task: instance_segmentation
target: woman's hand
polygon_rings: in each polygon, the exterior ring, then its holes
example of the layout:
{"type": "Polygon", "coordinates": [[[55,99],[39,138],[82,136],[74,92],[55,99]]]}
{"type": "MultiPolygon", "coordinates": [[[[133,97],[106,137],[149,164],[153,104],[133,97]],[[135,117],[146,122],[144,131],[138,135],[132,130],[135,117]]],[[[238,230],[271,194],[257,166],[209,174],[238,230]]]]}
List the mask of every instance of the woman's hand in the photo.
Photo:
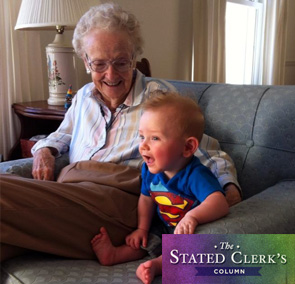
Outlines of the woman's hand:
{"type": "Polygon", "coordinates": [[[134,231],[131,234],[126,237],[126,244],[132,248],[135,249],[140,249],[140,246],[146,247],[147,245],[147,243],[148,231],[143,229],[138,229],[134,231]]]}
{"type": "Polygon", "coordinates": [[[242,199],[239,191],[236,185],[232,183],[230,183],[226,185],[224,189],[225,191],[226,199],[230,207],[242,201],[242,199]]]}
{"type": "Polygon", "coordinates": [[[42,148],[37,151],[34,154],[33,164],[32,173],[34,179],[43,180],[54,180],[54,174],[55,158],[50,148],[42,148]]]}

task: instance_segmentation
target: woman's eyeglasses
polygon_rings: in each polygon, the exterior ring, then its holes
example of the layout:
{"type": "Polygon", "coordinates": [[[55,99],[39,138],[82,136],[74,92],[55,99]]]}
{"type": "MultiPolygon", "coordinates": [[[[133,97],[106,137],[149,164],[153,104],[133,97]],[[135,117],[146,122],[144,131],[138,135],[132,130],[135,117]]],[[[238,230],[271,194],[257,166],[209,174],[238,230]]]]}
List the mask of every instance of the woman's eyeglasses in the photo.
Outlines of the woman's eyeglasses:
{"type": "Polygon", "coordinates": [[[108,69],[109,65],[112,65],[114,69],[118,72],[125,72],[129,70],[132,66],[133,59],[120,58],[118,59],[108,61],[102,60],[97,60],[91,61],[88,56],[89,55],[85,54],[88,64],[92,71],[100,73],[105,71],[108,69]]]}

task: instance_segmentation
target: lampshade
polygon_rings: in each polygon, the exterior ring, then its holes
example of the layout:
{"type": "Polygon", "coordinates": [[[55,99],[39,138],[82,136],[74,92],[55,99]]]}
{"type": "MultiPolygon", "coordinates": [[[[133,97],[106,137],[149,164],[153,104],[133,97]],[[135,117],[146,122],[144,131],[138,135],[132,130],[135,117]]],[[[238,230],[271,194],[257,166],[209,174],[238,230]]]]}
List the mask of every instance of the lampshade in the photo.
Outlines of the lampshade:
{"type": "Polygon", "coordinates": [[[37,29],[51,30],[49,29],[55,30],[55,26],[66,26],[66,29],[74,29],[78,21],[83,14],[92,6],[99,4],[99,1],[91,0],[22,0],[22,1],[15,29],[22,29],[26,30],[31,29],[39,30],[37,29]]]}
{"type": "Polygon", "coordinates": [[[97,5],[101,2],[98,0],[22,0],[17,22],[15,26],[15,30],[56,30],[57,33],[53,42],[46,47],[47,68],[49,92],[48,104],[53,105],[67,105],[66,100],[67,89],[71,86],[74,95],[77,89],[77,69],[76,56],[71,43],[65,41],[65,37],[63,33],[65,29],[74,29],[81,16],[92,6],[97,5]]]}

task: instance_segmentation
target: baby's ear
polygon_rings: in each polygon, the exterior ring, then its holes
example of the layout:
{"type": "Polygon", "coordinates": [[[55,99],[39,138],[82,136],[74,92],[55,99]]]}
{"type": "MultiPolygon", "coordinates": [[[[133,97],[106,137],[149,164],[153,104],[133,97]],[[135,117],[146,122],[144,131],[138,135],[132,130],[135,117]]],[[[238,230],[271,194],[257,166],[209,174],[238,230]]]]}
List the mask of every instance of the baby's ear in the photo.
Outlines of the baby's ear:
{"type": "Polygon", "coordinates": [[[193,155],[196,151],[198,149],[199,143],[197,139],[198,138],[193,137],[189,137],[188,139],[187,137],[185,144],[183,154],[184,157],[189,157],[193,155]]]}

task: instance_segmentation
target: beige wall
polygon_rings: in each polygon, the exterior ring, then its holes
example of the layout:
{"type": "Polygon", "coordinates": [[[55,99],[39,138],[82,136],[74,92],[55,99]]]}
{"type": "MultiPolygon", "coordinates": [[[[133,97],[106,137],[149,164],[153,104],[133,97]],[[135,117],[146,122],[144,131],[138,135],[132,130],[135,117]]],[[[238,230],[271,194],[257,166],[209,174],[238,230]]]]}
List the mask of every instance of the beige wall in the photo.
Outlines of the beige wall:
{"type": "Polygon", "coordinates": [[[191,55],[192,51],[191,44],[191,38],[192,0],[135,0],[115,0],[126,9],[134,13],[141,22],[143,35],[145,40],[145,47],[143,57],[148,58],[151,64],[152,72],[152,76],[157,77],[173,79],[189,80],[191,72],[191,55]]]}
{"type": "MultiPolygon", "coordinates": [[[[141,23],[142,31],[145,41],[145,47],[142,56],[148,58],[151,64],[152,76],[162,78],[169,79],[190,80],[191,76],[191,55],[192,49],[191,44],[192,26],[191,28],[192,16],[192,0],[113,0],[124,8],[135,14],[141,23]]],[[[285,84],[295,84],[295,1],[289,0],[288,15],[286,72],[285,84]]],[[[89,75],[86,75],[82,60],[79,59],[79,85],[81,86],[85,83],[90,81],[89,75]]],[[[41,36],[44,47],[44,60],[43,65],[46,66],[45,55],[45,46],[53,40],[54,36],[54,32],[42,32],[41,36]]],[[[66,31],[66,35],[70,41],[72,35],[72,31],[66,31]]],[[[44,68],[44,80],[47,80],[46,68],[44,68]]]]}

